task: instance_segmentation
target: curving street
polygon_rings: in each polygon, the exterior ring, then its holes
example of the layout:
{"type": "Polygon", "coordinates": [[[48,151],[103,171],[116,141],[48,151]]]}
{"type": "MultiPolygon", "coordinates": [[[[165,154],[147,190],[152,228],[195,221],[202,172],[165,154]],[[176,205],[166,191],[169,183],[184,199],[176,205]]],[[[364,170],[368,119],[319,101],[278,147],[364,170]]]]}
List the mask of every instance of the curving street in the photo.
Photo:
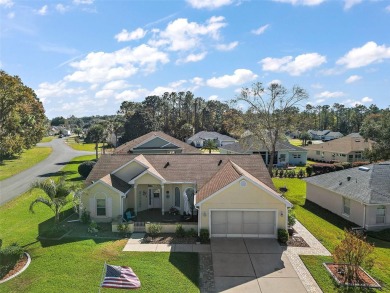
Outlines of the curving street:
{"type": "Polygon", "coordinates": [[[29,190],[32,182],[46,178],[57,172],[69,161],[75,157],[84,155],[95,154],[95,152],[81,151],[74,150],[66,144],[64,139],[55,139],[48,143],[39,143],[38,146],[52,147],[53,150],[47,159],[20,173],[2,181],[0,181],[0,205],[1,205],[8,201],[29,190]]]}

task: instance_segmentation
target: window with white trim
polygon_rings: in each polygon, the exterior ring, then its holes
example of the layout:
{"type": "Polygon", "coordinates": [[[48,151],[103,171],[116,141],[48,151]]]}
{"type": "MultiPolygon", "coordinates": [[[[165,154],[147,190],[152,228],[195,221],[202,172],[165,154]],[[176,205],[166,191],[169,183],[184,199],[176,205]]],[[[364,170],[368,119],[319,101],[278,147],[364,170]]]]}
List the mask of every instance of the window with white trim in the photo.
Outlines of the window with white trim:
{"type": "Polygon", "coordinates": [[[301,154],[293,154],[293,158],[298,159],[296,158],[301,158],[301,154]]]}
{"type": "Polygon", "coordinates": [[[99,216],[106,216],[106,199],[96,199],[96,215],[99,216]]]}
{"type": "Polygon", "coordinates": [[[386,207],[384,206],[379,206],[378,208],[377,206],[376,213],[376,224],[383,224],[385,223],[386,213],[386,207]]]}
{"type": "Polygon", "coordinates": [[[346,198],[343,198],[343,214],[349,216],[350,214],[350,199],[346,198]]]}

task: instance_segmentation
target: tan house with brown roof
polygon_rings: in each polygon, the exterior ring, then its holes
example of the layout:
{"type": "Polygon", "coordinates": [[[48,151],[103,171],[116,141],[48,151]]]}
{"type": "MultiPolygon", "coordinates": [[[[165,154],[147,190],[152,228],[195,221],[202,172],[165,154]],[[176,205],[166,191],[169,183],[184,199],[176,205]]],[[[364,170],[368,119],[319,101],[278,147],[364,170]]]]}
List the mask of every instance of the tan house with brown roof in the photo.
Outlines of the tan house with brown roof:
{"type": "Polygon", "coordinates": [[[181,214],[190,212],[191,205],[196,212],[198,217],[198,233],[201,228],[208,229],[212,237],[268,237],[277,238],[277,228],[287,229],[287,208],[292,205],[276,191],[267,170],[261,157],[257,155],[198,155],[194,154],[170,155],[141,154],[124,155],[114,154],[101,157],[86,180],[86,187],[85,192],[82,196],[82,205],[89,212],[94,220],[108,222],[122,216],[125,210],[130,209],[136,214],[150,209],[161,210],[162,214],[166,213],[171,207],[175,207],[181,214]]]}
{"type": "Polygon", "coordinates": [[[310,160],[329,162],[333,161],[346,162],[367,161],[363,156],[364,149],[371,149],[374,142],[370,140],[366,141],[362,136],[357,133],[353,133],[344,137],[333,140],[319,144],[314,144],[304,147],[308,152],[306,157],[310,160]]]}
{"type": "Polygon", "coordinates": [[[114,150],[115,154],[167,154],[192,153],[201,153],[198,149],[188,144],[166,134],[160,131],[151,132],[144,135],[128,142],[120,146],[114,150]]]}

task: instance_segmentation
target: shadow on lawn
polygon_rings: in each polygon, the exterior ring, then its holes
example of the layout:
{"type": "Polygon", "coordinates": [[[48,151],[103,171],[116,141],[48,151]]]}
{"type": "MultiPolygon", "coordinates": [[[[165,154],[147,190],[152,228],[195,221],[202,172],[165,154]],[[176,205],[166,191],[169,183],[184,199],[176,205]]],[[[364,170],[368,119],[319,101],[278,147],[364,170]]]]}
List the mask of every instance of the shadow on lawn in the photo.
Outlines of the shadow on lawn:
{"type": "Polygon", "coordinates": [[[181,272],[194,284],[199,287],[199,258],[197,253],[192,253],[172,252],[174,253],[170,253],[169,259],[170,263],[171,263],[181,272]]]}
{"type": "Polygon", "coordinates": [[[49,178],[50,177],[55,177],[68,176],[76,174],[78,172],[72,171],[58,171],[56,172],[52,172],[39,175],[39,177],[49,178]]]}
{"type": "MultiPolygon", "coordinates": [[[[38,233],[37,242],[41,243],[42,247],[47,247],[88,240],[93,240],[97,244],[115,240],[118,240],[118,237],[94,237],[94,235],[87,232],[88,225],[77,222],[69,223],[68,221],[73,219],[74,220],[78,218],[77,214],[74,214],[73,208],[69,208],[68,210],[61,212],[60,218],[60,222],[58,230],[53,229],[55,225],[54,216],[50,218],[45,221],[38,224],[38,233]],[[78,233],[74,233],[74,228],[79,229],[78,233]]],[[[35,243],[35,242],[28,244],[29,245],[35,243]]]]}

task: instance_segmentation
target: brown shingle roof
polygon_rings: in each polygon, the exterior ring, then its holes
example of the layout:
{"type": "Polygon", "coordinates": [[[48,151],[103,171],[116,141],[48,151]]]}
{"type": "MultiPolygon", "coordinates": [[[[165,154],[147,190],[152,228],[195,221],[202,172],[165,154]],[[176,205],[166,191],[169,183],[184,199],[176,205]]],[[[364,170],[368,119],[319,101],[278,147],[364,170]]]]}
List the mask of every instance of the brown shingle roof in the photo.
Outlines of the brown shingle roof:
{"type": "MultiPolygon", "coordinates": [[[[195,154],[170,154],[150,155],[144,154],[143,156],[167,182],[193,182],[197,184],[197,189],[200,190],[218,171],[222,169],[229,160],[233,161],[243,169],[275,191],[274,186],[261,156],[257,155],[221,155],[213,154],[209,155],[195,154]]],[[[140,155],[129,154],[127,155],[114,154],[112,155],[102,155],[97,163],[92,170],[85,182],[88,185],[92,184],[92,181],[96,181],[117,169],[140,155]]]]}
{"type": "Polygon", "coordinates": [[[374,142],[370,140],[366,141],[364,138],[359,135],[355,134],[356,135],[351,135],[336,139],[331,141],[318,144],[313,144],[304,148],[310,150],[314,150],[331,152],[347,154],[353,151],[363,151],[366,149],[371,149],[374,142]]]}
{"type": "Polygon", "coordinates": [[[102,181],[118,190],[124,193],[130,189],[131,187],[130,185],[116,176],[112,174],[109,174],[99,179],[102,181]]]}
{"type": "Polygon", "coordinates": [[[133,148],[142,143],[150,140],[154,137],[159,137],[177,146],[182,149],[182,153],[200,153],[200,151],[196,148],[188,144],[168,135],[162,132],[158,131],[156,132],[151,132],[139,137],[124,144],[115,149],[114,152],[116,154],[127,154],[131,152],[133,148]]]}

